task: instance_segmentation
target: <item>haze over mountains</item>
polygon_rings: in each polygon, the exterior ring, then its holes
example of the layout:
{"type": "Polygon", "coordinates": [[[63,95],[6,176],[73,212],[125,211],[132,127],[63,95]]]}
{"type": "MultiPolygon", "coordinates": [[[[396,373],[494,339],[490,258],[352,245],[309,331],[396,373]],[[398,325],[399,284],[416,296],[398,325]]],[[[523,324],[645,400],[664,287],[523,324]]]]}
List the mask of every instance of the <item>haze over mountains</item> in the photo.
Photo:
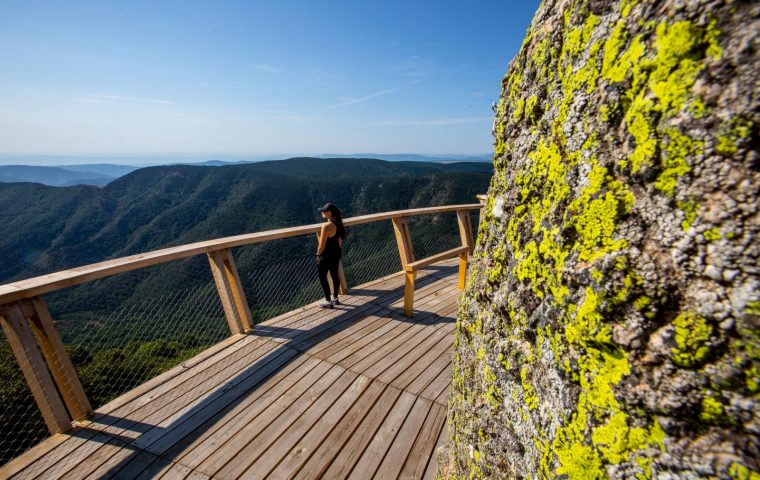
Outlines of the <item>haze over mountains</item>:
{"type": "MultiPolygon", "coordinates": [[[[270,160],[282,160],[289,156],[270,156],[264,157],[239,157],[221,156],[215,159],[205,160],[201,157],[164,156],[160,157],[92,157],[46,156],[0,157],[0,162],[7,164],[0,166],[0,183],[30,182],[53,186],[64,186],[83,185],[104,186],[115,179],[141,168],[160,165],[192,165],[219,166],[254,163],[270,160]]],[[[409,154],[381,154],[367,153],[350,155],[340,154],[325,154],[313,158],[352,158],[377,159],[391,161],[407,161],[445,163],[460,162],[491,162],[491,155],[431,155],[409,154]]]]}
{"type": "Polygon", "coordinates": [[[0,166],[0,183],[13,183],[20,182],[39,183],[51,186],[62,186],[85,185],[102,186],[119,177],[138,169],[140,167],[103,164],[94,164],[90,165],[70,165],[63,167],[19,165],[8,165],[0,166]]]}

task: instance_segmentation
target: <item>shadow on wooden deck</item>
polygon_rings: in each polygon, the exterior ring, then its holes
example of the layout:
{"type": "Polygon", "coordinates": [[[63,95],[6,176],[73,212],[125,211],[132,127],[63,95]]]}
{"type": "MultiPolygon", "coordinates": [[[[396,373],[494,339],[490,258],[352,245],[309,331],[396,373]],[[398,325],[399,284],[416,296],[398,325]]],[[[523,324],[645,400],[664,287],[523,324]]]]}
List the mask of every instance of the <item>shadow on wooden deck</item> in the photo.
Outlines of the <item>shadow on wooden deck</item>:
{"type": "MultiPolygon", "coordinates": [[[[355,401],[345,404],[341,421],[362,397],[372,402],[364,417],[391,388],[398,401],[385,410],[387,416],[409,392],[378,376],[390,368],[403,372],[414,365],[414,358],[390,362],[386,359],[405,343],[398,335],[406,335],[418,342],[409,351],[417,351],[443,366],[446,343],[453,333],[452,303],[459,296],[451,290],[458,270],[452,265],[429,266],[416,283],[419,307],[413,318],[403,317],[403,285],[391,289],[378,288],[378,282],[350,290],[348,303],[330,311],[313,307],[300,309],[255,326],[253,333],[239,336],[227,346],[183,368],[125,402],[116,401],[98,410],[89,423],[61,439],[50,439],[55,445],[11,478],[45,477],[142,478],[222,478],[267,477],[293,455],[300,437],[272,453],[270,448],[318,401],[332,389],[340,389],[324,401],[325,413],[347,395],[355,401]],[[318,355],[329,350],[334,337],[349,356],[334,362],[318,355]],[[385,344],[400,345],[381,356],[369,347],[382,338],[385,344]],[[424,309],[437,290],[448,301],[436,308],[424,309]],[[272,431],[274,438],[262,438],[276,418],[289,425],[272,431]],[[384,370],[365,361],[371,354],[376,362],[389,363],[384,370]],[[364,345],[367,336],[384,328],[388,331],[364,345]],[[252,423],[263,429],[242,434],[252,423]],[[270,470],[252,468],[261,463],[270,466],[270,470]],[[352,365],[342,363],[347,357],[356,360],[352,365]],[[306,409],[289,411],[296,403],[306,409]],[[282,411],[267,409],[276,403],[282,411]],[[367,393],[375,383],[371,398],[367,393]],[[370,317],[372,323],[360,325],[370,317]],[[268,412],[272,419],[261,418],[268,412]]],[[[312,472],[302,470],[318,450],[318,444],[308,456],[302,454],[299,465],[285,465],[292,475],[317,478],[324,475],[340,457],[312,472]]],[[[435,407],[437,416],[445,415],[445,408],[434,400],[417,397],[403,401],[409,404],[405,419],[424,406],[435,407]]],[[[433,431],[425,441],[431,448],[444,437],[442,419],[428,420],[433,431]]],[[[358,478],[369,472],[355,469],[364,457],[360,451],[344,460],[354,462],[340,471],[358,478]]],[[[413,468],[418,473],[429,471],[433,453],[428,452],[422,468],[413,468]]],[[[328,432],[322,441],[334,432],[336,425],[320,426],[328,432]]],[[[315,424],[300,422],[307,436],[315,424]]],[[[430,415],[425,410],[423,420],[414,420],[419,429],[430,415]]],[[[393,440],[380,462],[390,453],[393,440]]]]}

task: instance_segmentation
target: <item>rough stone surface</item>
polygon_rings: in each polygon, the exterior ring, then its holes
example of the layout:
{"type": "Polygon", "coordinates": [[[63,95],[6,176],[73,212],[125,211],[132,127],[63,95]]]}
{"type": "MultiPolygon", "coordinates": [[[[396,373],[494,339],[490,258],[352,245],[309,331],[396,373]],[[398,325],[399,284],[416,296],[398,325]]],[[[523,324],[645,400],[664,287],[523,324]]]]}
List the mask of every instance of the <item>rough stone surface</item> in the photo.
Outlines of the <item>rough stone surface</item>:
{"type": "Polygon", "coordinates": [[[451,442],[448,461],[439,476],[458,478],[758,478],[760,418],[760,201],[760,100],[760,3],[751,1],[687,0],[545,0],[536,14],[520,51],[508,68],[494,122],[495,172],[481,219],[475,256],[458,314],[453,384],[449,407],[451,442]]]}

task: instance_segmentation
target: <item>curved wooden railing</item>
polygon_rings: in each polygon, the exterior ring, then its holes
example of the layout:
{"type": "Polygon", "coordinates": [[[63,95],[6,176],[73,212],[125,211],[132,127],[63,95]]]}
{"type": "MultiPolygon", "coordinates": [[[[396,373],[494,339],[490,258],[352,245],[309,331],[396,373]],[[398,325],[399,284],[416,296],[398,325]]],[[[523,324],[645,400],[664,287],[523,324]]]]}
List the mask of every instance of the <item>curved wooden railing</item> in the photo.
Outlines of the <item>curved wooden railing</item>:
{"type": "MultiPolygon", "coordinates": [[[[71,428],[72,422],[86,419],[92,413],[92,408],[66,350],[42,295],[69,287],[109,276],[203,254],[207,256],[231,335],[246,333],[253,328],[252,318],[231,250],[232,248],[286,238],[319,233],[322,223],[252,233],[183,245],[101,262],[15,282],[0,286],[0,323],[50,433],[63,432],[71,428]]],[[[483,203],[442,206],[386,212],[344,219],[346,227],[388,220],[392,223],[402,266],[406,276],[404,313],[411,317],[415,276],[418,268],[444,259],[458,256],[460,260],[459,287],[463,288],[468,254],[472,253],[474,246],[470,212],[482,208],[483,203]],[[425,259],[414,259],[407,217],[456,212],[462,246],[425,259]]],[[[341,268],[341,290],[347,290],[341,268]]]]}

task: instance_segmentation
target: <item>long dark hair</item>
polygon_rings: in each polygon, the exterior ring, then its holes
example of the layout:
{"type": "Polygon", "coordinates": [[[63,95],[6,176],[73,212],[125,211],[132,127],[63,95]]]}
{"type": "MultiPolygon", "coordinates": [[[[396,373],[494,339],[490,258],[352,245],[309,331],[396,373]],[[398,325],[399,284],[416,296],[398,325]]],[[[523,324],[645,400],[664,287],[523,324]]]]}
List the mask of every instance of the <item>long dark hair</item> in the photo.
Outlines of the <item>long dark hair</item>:
{"type": "Polygon", "coordinates": [[[342,217],[342,213],[334,204],[330,204],[327,210],[331,212],[332,216],[331,220],[336,226],[337,230],[336,234],[342,239],[344,240],[348,237],[348,232],[343,224],[342,217]]]}

